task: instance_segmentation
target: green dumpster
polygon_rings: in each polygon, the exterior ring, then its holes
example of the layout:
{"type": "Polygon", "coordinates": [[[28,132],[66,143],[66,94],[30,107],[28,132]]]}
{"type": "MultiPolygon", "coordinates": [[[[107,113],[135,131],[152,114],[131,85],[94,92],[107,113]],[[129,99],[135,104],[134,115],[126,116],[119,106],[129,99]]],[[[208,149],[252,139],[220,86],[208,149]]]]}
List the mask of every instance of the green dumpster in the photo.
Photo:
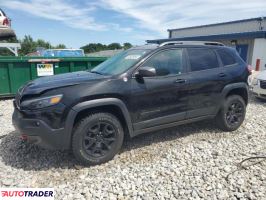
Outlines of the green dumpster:
{"type": "Polygon", "coordinates": [[[88,70],[96,66],[108,58],[102,57],[71,57],[57,58],[53,57],[49,58],[45,57],[0,57],[0,98],[3,97],[13,96],[17,91],[19,87],[28,81],[43,76],[47,76],[64,73],[77,71],[88,70]]]}

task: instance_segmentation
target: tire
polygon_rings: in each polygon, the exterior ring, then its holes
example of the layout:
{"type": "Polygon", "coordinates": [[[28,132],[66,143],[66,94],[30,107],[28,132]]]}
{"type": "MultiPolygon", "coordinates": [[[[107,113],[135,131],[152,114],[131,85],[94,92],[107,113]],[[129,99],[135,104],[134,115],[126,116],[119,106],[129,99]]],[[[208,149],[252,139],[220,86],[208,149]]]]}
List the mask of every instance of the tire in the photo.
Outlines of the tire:
{"type": "Polygon", "coordinates": [[[72,143],[72,150],[74,155],[78,161],[84,165],[96,165],[104,163],[110,160],[117,154],[121,147],[123,142],[124,136],[124,132],[120,122],[115,116],[109,113],[96,113],[88,116],[80,120],[76,126],[73,134],[72,143]]]}
{"type": "Polygon", "coordinates": [[[0,39],[2,40],[9,39],[13,37],[17,37],[16,36],[13,30],[9,28],[0,28],[0,39]]]}
{"type": "Polygon", "coordinates": [[[228,96],[224,102],[221,109],[217,115],[215,119],[217,126],[224,131],[232,131],[236,130],[240,127],[243,122],[245,118],[246,110],[246,105],[244,100],[241,96],[237,95],[230,95],[232,96],[228,96]]]}

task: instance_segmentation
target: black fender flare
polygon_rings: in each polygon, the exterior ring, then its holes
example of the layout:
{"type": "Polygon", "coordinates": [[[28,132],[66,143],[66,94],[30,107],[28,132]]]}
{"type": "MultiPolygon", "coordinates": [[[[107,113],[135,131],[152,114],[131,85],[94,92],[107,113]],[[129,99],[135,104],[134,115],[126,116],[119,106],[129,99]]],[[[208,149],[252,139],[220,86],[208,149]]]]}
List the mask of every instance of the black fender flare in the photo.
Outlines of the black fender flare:
{"type": "Polygon", "coordinates": [[[247,97],[249,98],[248,86],[247,83],[243,82],[239,82],[237,83],[233,83],[226,85],[223,89],[221,93],[221,97],[219,102],[219,106],[217,106],[216,114],[218,113],[221,107],[223,102],[226,98],[229,92],[235,89],[245,89],[247,93],[247,97]]]}
{"type": "Polygon", "coordinates": [[[69,112],[67,117],[65,127],[66,131],[66,135],[68,142],[69,140],[69,145],[71,145],[71,141],[72,133],[74,127],[74,123],[75,119],[79,112],[86,109],[91,108],[102,106],[117,106],[121,111],[125,119],[128,130],[131,137],[133,136],[133,129],[130,115],[128,110],[126,106],[123,101],[117,98],[104,98],[100,99],[97,99],[86,101],[79,103],[72,107],[72,108],[69,112]]]}
{"type": "Polygon", "coordinates": [[[243,82],[239,82],[237,83],[232,83],[225,86],[222,91],[222,95],[224,99],[225,99],[229,92],[233,90],[234,89],[240,89],[238,88],[245,89],[248,95],[249,92],[248,91],[249,89],[247,88],[249,88],[247,84],[248,83],[243,82]]]}

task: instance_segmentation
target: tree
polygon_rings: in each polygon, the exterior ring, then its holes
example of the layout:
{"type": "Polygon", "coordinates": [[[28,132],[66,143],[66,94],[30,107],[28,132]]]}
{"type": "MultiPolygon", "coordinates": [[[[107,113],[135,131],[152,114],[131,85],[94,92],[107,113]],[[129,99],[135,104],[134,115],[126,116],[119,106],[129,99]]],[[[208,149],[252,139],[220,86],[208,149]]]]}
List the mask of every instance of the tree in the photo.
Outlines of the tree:
{"type": "Polygon", "coordinates": [[[66,46],[63,44],[59,44],[53,48],[57,49],[66,49],[66,46]]]}
{"type": "Polygon", "coordinates": [[[118,43],[112,43],[108,45],[108,49],[113,50],[118,49],[122,49],[121,45],[118,43]]]}
{"type": "Polygon", "coordinates": [[[83,49],[85,53],[91,53],[100,51],[108,49],[107,46],[100,43],[91,43],[86,45],[80,48],[83,49]]]}
{"type": "MultiPolygon", "coordinates": [[[[15,37],[6,41],[9,42],[20,42],[21,44],[21,48],[19,51],[19,55],[23,56],[28,54],[31,53],[36,52],[37,49],[64,49],[67,47],[63,44],[59,44],[55,46],[53,46],[48,42],[42,39],[37,39],[35,42],[33,39],[30,35],[25,35],[23,39],[19,40],[18,41],[15,37]]],[[[108,45],[103,44],[99,43],[90,43],[86,45],[81,47],[81,49],[83,49],[85,53],[90,53],[97,52],[105,50],[126,49],[124,50],[131,48],[132,44],[128,42],[125,42],[122,47],[120,43],[112,43],[108,45]]],[[[13,55],[9,50],[5,49],[0,49],[0,56],[9,56],[13,55]]]]}
{"type": "Polygon", "coordinates": [[[127,42],[122,45],[124,46],[122,46],[118,43],[112,43],[108,45],[103,44],[99,43],[90,43],[86,45],[81,47],[81,49],[83,49],[85,53],[92,53],[101,51],[106,50],[124,49],[128,49],[132,47],[132,44],[127,42]]]}
{"type": "Polygon", "coordinates": [[[37,46],[36,42],[34,42],[32,37],[29,35],[25,35],[23,39],[21,41],[20,39],[21,46],[21,50],[20,48],[19,52],[21,55],[25,55],[27,54],[35,51],[37,46]]]}
{"type": "MultiPolygon", "coordinates": [[[[44,48],[45,49],[64,49],[67,47],[63,44],[58,44],[57,46],[53,46],[48,42],[44,40],[40,39],[37,39],[35,42],[33,39],[30,35],[25,35],[23,39],[18,41],[21,43],[21,50],[20,48],[19,53],[22,57],[23,56],[36,51],[38,49],[44,48]]],[[[2,55],[1,53],[0,55],[2,55]]]]}
{"type": "Polygon", "coordinates": [[[46,49],[47,49],[51,48],[51,44],[50,43],[45,41],[41,39],[38,39],[36,42],[36,46],[38,47],[42,47],[46,49]]]}
{"type": "Polygon", "coordinates": [[[126,49],[124,50],[131,48],[132,46],[132,44],[127,42],[123,44],[123,49],[126,49]]]}

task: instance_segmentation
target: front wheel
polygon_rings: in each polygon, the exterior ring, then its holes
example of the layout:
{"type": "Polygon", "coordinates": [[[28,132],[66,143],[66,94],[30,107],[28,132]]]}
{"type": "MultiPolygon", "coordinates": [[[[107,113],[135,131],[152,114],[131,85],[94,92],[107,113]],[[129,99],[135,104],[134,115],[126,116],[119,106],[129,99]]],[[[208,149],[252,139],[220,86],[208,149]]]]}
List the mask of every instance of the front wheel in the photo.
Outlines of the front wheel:
{"type": "Polygon", "coordinates": [[[122,127],[118,119],[113,115],[109,113],[96,113],[82,119],[77,125],[74,132],[72,142],[72,149],[73,153],[78,161],[85,165],[95,165],[103,163],[108,161],[112,159],[120,149],[122,145],[124,136],[124,132],[122,127]]]}
{"type": "Polygon", "coordinates": [[[242,97],[238,95],[232,95],[228,97],[227,97],[221,109],[217,115],[215,119],[216,123],[220,129],[221,129],[225,131],[232,131],[236,130],[240,127],[243,122],[245,118],[246,110],[246,105],[242,97]]]}

